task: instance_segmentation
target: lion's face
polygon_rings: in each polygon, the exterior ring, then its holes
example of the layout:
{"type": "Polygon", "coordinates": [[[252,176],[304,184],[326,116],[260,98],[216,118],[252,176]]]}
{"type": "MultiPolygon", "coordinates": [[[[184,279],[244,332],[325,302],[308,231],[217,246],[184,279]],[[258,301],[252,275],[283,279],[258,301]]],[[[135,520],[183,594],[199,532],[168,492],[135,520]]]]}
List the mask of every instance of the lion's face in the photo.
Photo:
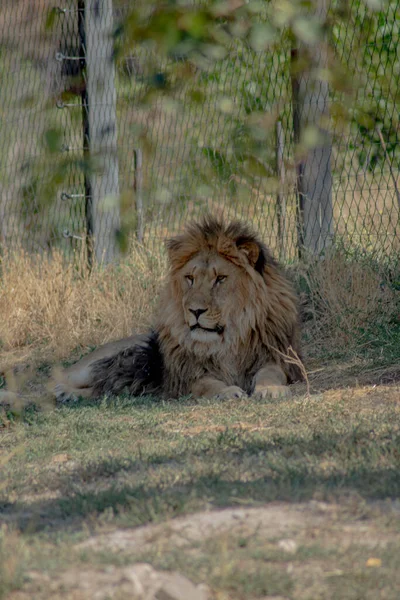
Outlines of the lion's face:
{"type": "Polygon", "coordinates": [[[243,269],[216,253],[201,253],[193,258],[179,271],[179,282],[181,289],[184,318],[187,329],[186,336],[193,341],[217,346],[226,340],[231,328],[235,326],[234,317],[239,315],[244,309],[245,298],[248,294],[248,284],[244,287],[244,278],[243,269]]]}
{"type": "MultiPolygon", "coordinates": [[[[169,274],[161,295],[155,326],[164,363],[163,367],[170,395],[190,393],[192,382],[208,376],[250,390],[256,370],[273,358],[278,364],[282,353],[286,353],[289,346],[298,347],[298,334],[296,302],[292,288],[280,271],[269,251],[248,226],[239,222],[225,223],[209,216],[201,222],[187,226],[184,233],[168,240],[169,274]]],[[[290,365],[286,370],[290,380],[297,376],[290,365]]]]}
{"type": "Polygon", "coordinates": [[[268,344],[268,336],[273,340],[275,333],[269,333],[272,328],[293,331],[293,320],[286,318],[288,314],[297,318],[293,295],[267,249],[247,227],[237,222],[224,226],[221,222],[209,218],[202,223],[189,226],[184,234],[168,240],[167,246],[170,266],[169,278],[160,299],[160,308],[156,323],[165,356],[180,356],[176,368],[177,372],[187,360],[195,355],[197,360],[211,359],[211,365],[225,365],[234,370],[241,355],[252,355],[257,345],[268,344]]]}

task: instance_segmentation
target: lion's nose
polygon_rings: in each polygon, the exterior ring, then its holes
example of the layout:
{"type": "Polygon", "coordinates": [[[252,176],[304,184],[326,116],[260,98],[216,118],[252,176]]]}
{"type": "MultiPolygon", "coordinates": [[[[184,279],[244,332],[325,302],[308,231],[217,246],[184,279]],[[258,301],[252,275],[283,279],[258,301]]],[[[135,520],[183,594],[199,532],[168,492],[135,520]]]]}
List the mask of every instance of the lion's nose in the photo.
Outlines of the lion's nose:
{"type": "Polygon", "coordinates": [[[201,314],[205,313],[209,309],[189,309],[189,310],[196,318],[198,320],[201,314]]]}

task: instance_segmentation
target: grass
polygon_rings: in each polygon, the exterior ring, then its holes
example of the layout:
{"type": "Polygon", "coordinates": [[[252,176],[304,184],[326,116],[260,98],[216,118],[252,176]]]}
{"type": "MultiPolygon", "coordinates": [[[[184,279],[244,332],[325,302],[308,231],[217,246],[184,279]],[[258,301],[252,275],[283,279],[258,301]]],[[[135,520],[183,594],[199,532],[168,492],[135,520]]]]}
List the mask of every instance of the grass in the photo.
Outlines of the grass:
{"type": "Polygon", "coordinates": [[[23,388],[37,404],[26,408],[19,420],[3,410],[0,437],[0,598],[49,598],[45,576],[55,583],[51,598],[66,598],[60,574],[80,580],[83,569],[104,573],[137,562],[149,562],[158,569],[178,570],[197,583],[207,582],[216,600],[254,600],[272,596],[294,600],[396,598],[400,583],[396,561],[400,548],[398,501],[400,490],[399,366],[400,362],[398,284],[395,266],[336,250],[322,263],[291,270],[303,299],[305,360],[312,392],[308,398],[302,385],[294,387],[294,400],[279,402],[232,401],[225,403],[186,398],[167,403],[155,398],[130,399],[126,397],[88,402],[82,401],[54,410],[42,410],[43,389],[53,363],[71,360],[100,343],[146,325],[153,310],[165,266],[164,257],[133,247],[121,266],[87,272],[79,257],[73,266],[56,253],[50,258],[11,253],[1,258],[0,302],[3,385],[6,374],[8,387],[23,388]],[[201,511],[218,521],[221,509],[244,510],[245,517],[210,532],[201,511]],[[145,525],[150,540],[114,550],[109,537],[125,530],[134,538],[145,525]],[[84,546],[97,534],[95,546],[84,546]],[[187,526],[196,535],[186,538],[187,526]]]}
{"type": "Polygon", "coordinates": [[[35,256],[23,252],[6,254],[0,258],[1,277],[0,282],[0,311],[3,316],[0,325],[0,346],[2,353],[0,372],[8,369],[19,360],[25,361],[34,360],[35,364],[51,359],[71,358],[72,352],[84,352],[111,339],[116,339],[132,334],[133,323],[138,330],[146,325],[153,311],[165,263],[162,253],[150,253],[134,245],[122,264],[105,268],[99,266],[90,273],[83,255],[76,256],[76,262],[66,261],[61,254],[56,252],[51,256],[35,256]]]}
{"type": "MultiPolygon", "coordinates": [[[[80,578],[85,568],[103,572],[142,560],[160,569],[178,570],[197,582],[207,582],[216,600],[250,600],[271,597],[298,600],[354,600],[397,599],[400,582],[397,563],[400,552],[399,505],[399,430],[400,320],[398,265],[394,257],[398,213],[392,181],[382,184],[375,174],[361,176],[345,151],[342,163],[348,172],[343,181],[334,180],[334,211],[338,232],[363,247],[392,252],[392,260],[382,263],[369,256],[336,249],[323,262],[292,270],[304,303],[304,347],[312,394],[308,399],[299,385],[291,402],[257,403],[251,400],[220,403],[185,399],[167,404],[152,398],[81,402],[55,410],[43,410],[44,386],[53,363],[73,361],[93,347],[145,327],[151,318],[166,264],[157,249],[158,239],[205,209],[250,219],[276,242],[276,183],[274,175],[252,186],[252,178],[243,180],[235,160],[222,166],[227,180],[217,185],[216,166],[205,159],[202,147],[223,148],[235,123],[218,109],[220,94],[232,72],[223,70],[201,86],[215,100],[203,108],[186,104],[182,114],[168,102],[138,107],[139,82],[118,78],[120,182],[131,215],[134,140],[140,140],[144,153],[144,191],[148,241],[155,244],[151,253],[134,246],[120,267],[97,268],[90,274],[80,252],[67,265],[61,253],[38,257],[17,251],[0,256],[0,386],[23,390],[38,406],[26,408],[20,419],[4,411],[0,414],[0,598],[64,598],[68,590],[52,586],[66,569],[80,578]],[[149,527],[149,542],[113,551],[108,536],[123,530],[137,536],[141,526],[149,527]],[[199,510],[218,518],[220,509],[234,509],[245,515],[241,521],[209,532],[199,510]],[[195,527],[196,536],[187,538],[180,519],[195,527]],[[98,533],[99,542],[88,549],[84,544],[98,533]],[[177,539],[168,531],[174,527],[183,529],[177,539]],[[164,136],[170,126],[176,134],[164,136]]],[[[2,173],[6,202],[21,222],[14,231],[13,215],[5,215],[3,236],[11,242],[24,232],[41,247],[57,244],[70,252],[73,244],[61,238],[64,226],[80,235],[84,224],[82,203],[55,204],[50,215],[37,211],[36,169],[44,184],[59,156],[46,156],[42,138],[49,125],[66,131],[66,142],[76,149],[75,133],[80,135],[79,112],[41,107],[47,99],[37,59],[57,51],[50,39],[45,49],[38,37],[41,20],[28,18],[14,31],[32,34],[39,43],[11,52],[3,48],[0,70],[13,70],[21,86],[2,86],[4,141],[0,154],[9,171],[2,173]],[[26,136],[20,140],[21,122],[26,136]],[[31,161],[39,153],[38,165],[31,161]]],[[[288,237],[285,257],[294,257],[294,198],[289,168],[286,188],[288,237]]],[[[74,169],[65,182],[68,192],[81,192],[82,173],[74,169]]],[[[240,78],[252,78],[251,70],[240,70],[240,78]]]]}
{"type": "MultiPolygon", "coordinates": [[[[251,400],[225,403],[189,400],[165,403],[147,397],[140,400],[118,399],[89,404],[83,402],[46,414],[32,413],[2,435],[2,453],[10,459],[2,466],[0,483],[3,529],[8,544],[24,545],[23,557],[18,564],[26,576],[32,569],[55,574],[62,566],[77,567],[82,563],[99,568],[147,560],[159,569],[178,570],[198,582],[206,581],[220,598],[261,598],[268,594],[294,598],[370,598],[371,584],[378,579],[388,598],[396,598],[393,585],[398,579],[395,557],[400,549],[399,521],[390,501],[400,495],[400,441],[398,388],[367,388],[359,392],[348,390],[278,403],[258,403],[251,400]],[[221,530],[219,534],[191,541],[184,553],[179,545],[167,543],[164,535],[155,536],[151,544],[122,552],[101,548],[87,553],[78,546],[93,533],[106,535],[118,529],[168,522],[175,517],[229,507],[262,507],[274,502],[308,506],[310,501],[327,502],[335,508],[335,518],[326,518],[304,531],[301,522],[289,531],[298,546],[295,554],[279,547],[274,530],[268,536],[259,535],[256,523],[240,532],[221,530]],[[314,587],[319,585],[319,596],[308,596],[307,577],[316,570],[314,587]],[[365,566],[367,560],[377,554],[383,566],[378,572],[365,566]],[[11,455],[15,447],[23,447],[23,452],[11,455]]],[[[16,571],[14,578],[8,587],[21,585],[21,573],[16,571]]],[[[15,573],[6,563],[7,573],[15,573]]]]}
{"type": "MultiPolygon", "coordinates": [[[[309,401],[307,409],[302,402],[260,405],[255,403],[229,404],[229,415],[224,404],[179,402],[163,405],[149,401],[138,407],[130,400],[56,411],[47,416],[32,416],[28,430],[19,432],[23,436],[25,452],[5,465],[4,475],[13,476],[6,489],[20,499],[31,490],[33,478],[38,494],[64,487],[56,472],[41,469],[56,455],[66,462],[78,463],[69,477],[61,476],[66,487],[61,499],[49,500],[45,519],[61,510],[63,515],[81,519],[94,511],[100,513],[112,506],[126,518],[123,508],[135,498],[144,505],[157,497],[157,490],[160,486],[163,516],[172,508],[175,515],[196,499],[211,497],[215,506],[226,505],[233,492],[238,500],[303,500],[311,497],[316,490],[326,497],[335,491],[337,481],[341,480],[341,490],[356,490],[367,498],[378,498],[398,495],[400,483],[396,475],[400,430],[395,423],[399,407],[389,404],[378,410],[371,408],[356,416],[351,415],[349,407],[335,399],[320,409],[317,400],[309,401]],[[247,466],[244,478],[236,476],[243,461],[247,466]],[[174,485],[165,484],[173,479],[174,485]],[[69,494],[73,482],[74,492],[69,494]],[[27,478],[27,470],[33,471],[27,478]],[[323,425],[324,432],[317,430],[323,425]]],[[[14,433],[2,449],[10,449],[15,443],[14,433]]],[[[143,505],[139,522],[149,520],[142,516],[149,511],[143,505]]]]}
{"type": "Polygon", "coordinates": [[[2,525],[0,531],[0,598],[5,597],[9,592],[22,586],[24,581],[25,563],[26,556],[25,543],[22,537],[14,530],[9,531],[7,527],[2,525]]]}
{"type": "MultiPolygon", "coordinates": [[[[46,363],[53,363],[58,360],[71,360],[105,342],[123,337],[148,326],[155,308],[159,290],[166,268],[165,255],[161,248],[150,251],[134,244],[119,266],[96,267],[90,274],[83,254],[75,254],[75,261],[67,261],[56,251],[50,256],[30,255],[24,252],[5,253],[0,259],[0,312],[3,318],[0,323],[0,374],[6,372],[18,362],[46,368],[46,363]]],[[[397,257],[380,261],[371,255],[335,248],[321,261],[291,267],[291,274],[302,298],[304,343],[307,366],[311,370],[333,360],[348,364],[364,361],[364,368],[398,364],[400,357],[398,338],[400,333],[399,264],[397,257]]]]}
{"type": "Polygon", "coordinates": [[[390,259],[380,259],[369,254],[337,247],[332,249],[322,261],[312,261],[301,268],[295,267],[294,276],[300,293],[303,298],[304,343],[310,364],[320,366],[339,362],[345,364],[358,363],[358,374],[364,370],[400,364],[400,348],[398,342],[400,332],[399,265],[398,257],[394,256],[390,259]]]}

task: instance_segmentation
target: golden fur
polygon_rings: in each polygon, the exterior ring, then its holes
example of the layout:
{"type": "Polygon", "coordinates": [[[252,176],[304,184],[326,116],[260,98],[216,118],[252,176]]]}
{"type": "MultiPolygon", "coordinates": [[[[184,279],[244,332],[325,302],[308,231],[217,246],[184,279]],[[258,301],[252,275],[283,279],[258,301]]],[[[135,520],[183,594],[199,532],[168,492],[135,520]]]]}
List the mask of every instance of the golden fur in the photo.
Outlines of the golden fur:
{"type": "Polygon", "coordinates": [[[170,269],[165,287],[162,291],[153,330],[147,334],[130,338],[101,348],[63,373],[56,388],[56,393],[60,396],[72,394],[94,396],[106,393],[118,393],[127,388],[134,395],[148,393],[161,394],[165,397],[172,398],[188,395],[226,398],[254,394],[260,397],[284,397],[290,394],[287,384],[302,378],[298,367],[284,360],[290,346],[299,354],[299,334],[297,300],[292,287],[266,248],[249,227],[237,221],[228,225],[209,217],[201,223],[189,226],[184,234],[167,241],[170,269]]]}

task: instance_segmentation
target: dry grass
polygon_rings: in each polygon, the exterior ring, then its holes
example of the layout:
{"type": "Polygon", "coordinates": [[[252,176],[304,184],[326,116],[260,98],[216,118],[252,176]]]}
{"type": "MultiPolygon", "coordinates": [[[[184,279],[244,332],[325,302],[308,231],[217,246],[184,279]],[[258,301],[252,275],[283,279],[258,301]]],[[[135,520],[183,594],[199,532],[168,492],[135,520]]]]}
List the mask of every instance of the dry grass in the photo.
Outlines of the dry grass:
{"type": "Polygon", "coordinates": [[[0,369],[5,370],[20,360],[56,360],[68,357],[77,347],[82,349],[131,334],[133,329],[139,330],[146,325],[156,300],[162,275],[165,270],[165,262],[162,252],[152,254],[139,247],[135,246],[119,266],[96,267],[90,274],[85,264],[84,257],[78,257],[74,264],[66,262],[60,254],[55,253],[51,256],[32,256],[22,252],[7,254],[1,259],[0,302],[0,346],[2,350],[0,369]]]}
{"type": "Polygon", "coordinates": [[[298,284],[302,290],[304,305],[303,342],[306,366],[309,373],[312,388],[325,389],[355,385],[357,380],[372,383],[393,382],[398,380],[400,372],[400,348],[398,342],[400,331],[400,308],[398,268],[395,263],[381,262],[366,256],[352,256],[342,250],[333,251],[322,262],[314,262],[296,273],[298,284]]]}
{"type": "Polygon", "coordinates": [[[323,261],[314,263],[308,271],[310,298],[316,319],[330,334],[339,341],[347,343],[355,331],[369,323],[378,316],[389,321],[395,311],[396,299],[396,291],[384,283],[382,273],[373,266],[364,261],[348,260],[343,252],[334,252],[323,261]]]}
{"type": "MultiPolygon", "coordinates": [[[[223,402],[187,399],[162,404],[150,398],[133,399],[124,397],[63,407],[49,411],[27,409],[20,419],[0,416],[0,502],[4,527],[0,531],[0,598],[68,598],[68,592],[49,590],[46,582],[68,569],[81,573],[83,559],[91,569],[143,560],[160,569],[176,570],[211,587],[215,598],[242,600],[289,596],[299,600],[371,598],[381,576],[384,598],[392,600],[399,544],[396,505],[388,499],[398,497],[399,393],[398,385],[356,387],[356,376],[341,370],[351,356],[365,357],[370,371],[383,363],[400,364],[398,280],[370,259],[357,259],[337,250],[322,262],[295,269],[299,287],[303,288],[311,317],[304,324],[306,367],[322,371],[317,382],[310,376],[311,396],[304,397],[303,388],[295,387],[293,400],[261,403],[252,399],[223,402]],[[169,542],[167,553],[153,538],[149,551],[115,553],[111,550],[86,553],[75,543],[88,537],[90,531],[110,531],[165,521],[201,510],[257,506],[281,506],[283,526],[292,510],[289,503],[317,500],[331,503],[320,520],[311,501],[308,527],[291,528],[290,538],[297,548],[294,554],[282,552],[276,537],[240,532],[196,541],[185,550],[169,542]],[[333,374],[326,371],[335,363],[333,374]]],[[[151,253],[135,246],[119,267],[97,267],[89,274],[82,256],[73,266],[59,255],[34,257],[22,252],[2,257],[0,279],[0,334],[3,368],[24,360],[37,365],[39,360],[57,361],[145,326],[153,311],[165,265],[163,252],[151,253]]],[[[287,540],[286,529],[277,536],[287,540]]]]}
{"type": "MultiPolygon", "coordinates": [[[[1,260],[0,299],[0,346],[2,353],[0,372],[4,372],[19,363],[35,365],[45,361],[52,363],[65,359],[72,359],[105,342],[126,336],[147,326],[153,313],[163,275],[166,271],[165,255],[160,248],[151,252],[135,245],[119,266],[96,267],[90,274],[83,256],[77,257],[74,263],[66,262],[60,254],[33,256],[22,252],[6,254],[1,260]]],[[[313,369],[330,360],[348,359],[350,355],[363,357],[377,347],[381,358],[392,364],[400,361],[394,338],[399,332],[400,312],[397,285],[377,263],[369,259],[350,257],[341,251],[333,251],[324,261],[292,269],[299,288],[303,290],[306,306],[304,333],[306,367],[313,369]]]]}
{"type": "Polygon", "coordinates": [[[0,598],[6,597],[10,591],[21,586],[24,578],[25,561],[27,556],[26,544],[22,537],[14,530],[9,530],[6,524],[0,527],[0,598]]]}

